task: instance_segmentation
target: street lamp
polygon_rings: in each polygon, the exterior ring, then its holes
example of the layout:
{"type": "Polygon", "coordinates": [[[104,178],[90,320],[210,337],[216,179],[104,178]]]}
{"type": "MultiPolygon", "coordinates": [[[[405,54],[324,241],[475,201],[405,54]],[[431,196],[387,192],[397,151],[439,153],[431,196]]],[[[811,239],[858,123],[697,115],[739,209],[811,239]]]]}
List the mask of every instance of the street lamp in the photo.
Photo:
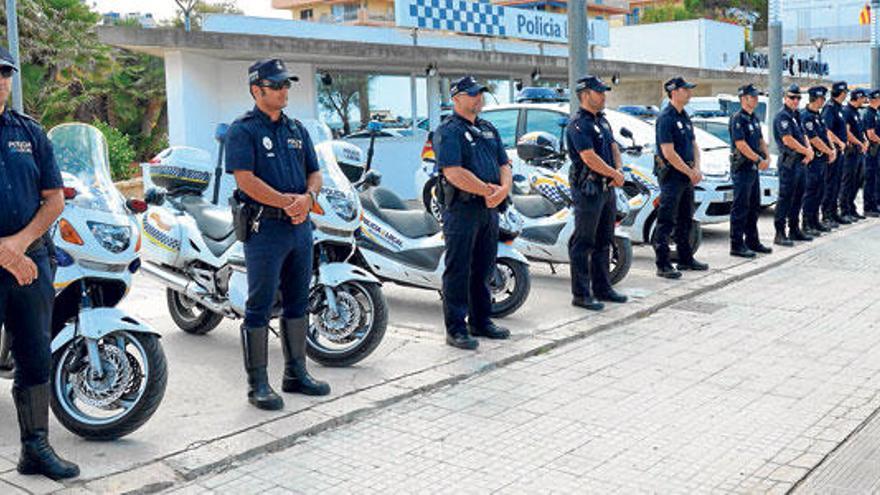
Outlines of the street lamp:
{"type": "Polygon", "coordinates": [[[822,50],[825,44],[829,41],[828,38],[820,37],[815,37],[810,40],[813,45],[817,50],[818,55],[817,59],[818,65],[822,66],[821,65],[822,61],[822,50]]]}

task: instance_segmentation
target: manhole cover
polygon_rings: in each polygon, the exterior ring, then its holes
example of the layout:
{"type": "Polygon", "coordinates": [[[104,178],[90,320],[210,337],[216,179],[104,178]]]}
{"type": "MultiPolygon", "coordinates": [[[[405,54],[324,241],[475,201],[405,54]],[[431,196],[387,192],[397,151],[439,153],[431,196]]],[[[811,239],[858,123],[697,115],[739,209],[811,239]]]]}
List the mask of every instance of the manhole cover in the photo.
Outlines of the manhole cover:
{"type": "Polygon", "coordinates": [[[724,308],[726,305],[699,301],[685,301],[680,303],[679,303],[672,306],[673,309],[690,312],[704,314],[712,314],[724,308]]]}

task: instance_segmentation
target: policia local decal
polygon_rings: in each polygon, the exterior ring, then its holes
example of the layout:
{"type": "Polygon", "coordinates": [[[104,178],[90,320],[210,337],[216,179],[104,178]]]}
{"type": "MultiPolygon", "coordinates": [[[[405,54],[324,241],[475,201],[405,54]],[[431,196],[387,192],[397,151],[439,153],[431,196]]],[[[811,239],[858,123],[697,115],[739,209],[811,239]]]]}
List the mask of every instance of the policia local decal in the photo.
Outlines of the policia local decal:
{"type": "MultiPolygon", "coordinates": [[[[461,33],[563,43],[567,43],[567,16],[523,9],[497,6],[485,1],[453,0],[395,0],[395,19],[397,26],[450,31],[461,33]]],[[[605,20],[589,19],[588,38],[591,44],[609,47],[609,26],[605,20]]]]}

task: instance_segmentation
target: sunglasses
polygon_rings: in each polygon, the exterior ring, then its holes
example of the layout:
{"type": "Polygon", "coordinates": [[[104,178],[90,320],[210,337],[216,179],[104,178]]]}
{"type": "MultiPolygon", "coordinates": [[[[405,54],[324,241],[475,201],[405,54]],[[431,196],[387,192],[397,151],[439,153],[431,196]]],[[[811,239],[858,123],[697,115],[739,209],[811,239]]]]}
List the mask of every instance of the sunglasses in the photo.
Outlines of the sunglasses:
{"type": "Polygon", "coordinates": [[[289,89],[293,83],[288,79],[281,81],[272,81],[264,80],[260,82],[259,86],[271,89],[277,91],[283,89],[289,89]]]}
{"type": "Polygon", "coordinates": [[[14,72],[14,68],[10,66],[4,66],[0,67],[0,77],[6,79],[11,78],[14,72]]]}
{"type": "Polygon", "coordinates": [[[794,100],[800,100],[801,98],[801,96],[799,95],[787,95],[787,98],[794,100]]]}

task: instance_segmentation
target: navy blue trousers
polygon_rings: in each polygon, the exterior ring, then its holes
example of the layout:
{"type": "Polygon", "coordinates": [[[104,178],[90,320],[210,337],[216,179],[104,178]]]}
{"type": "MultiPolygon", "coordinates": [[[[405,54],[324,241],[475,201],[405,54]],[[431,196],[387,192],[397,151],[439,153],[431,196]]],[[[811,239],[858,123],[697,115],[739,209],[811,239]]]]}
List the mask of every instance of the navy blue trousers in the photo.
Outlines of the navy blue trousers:
{"type": "Polygon", "coordinates": [[[757,225],[761,206],[761,193],[759,173],[756,167],[752,166],[747,168],[741,168],[733,173],[734,197],[730,217],[730,229],[731,247],[736,248],[744,246],[753,247],[757,246],[760,242],[757,225]]]}
{"type": "Polygon", "coordinates": [[[670,264],[670,258],[669,237],[674,233],[679,263],[688,263],[694,260],[690,247],[690,232],[693,224],[694,202],[694,188],[690,181],[682,174],[671,170],[665,179],[660,183],[661,191],[660,202],[657,214],[657,223],[654,240],[654,247],[656,259],[656,265],[661,268],[670,264]]]}
{"type": "Polygon", "coordinates": [[[827,158],[820,158],[812,161],[806,171],[806,175],[803,206],[803,215],[805,220],[810,224],[819,224],[819,209],[823,199],[825,177],[827,173],[828,165],[827,158]]]}
{"type": "Polygon", "coordinates": [[[571,266],[571,288],[573,297],[587,297],[608,294],[611,290],[610,276],[609,272],[611,245],[614,235],[616,208],[615,194],[612,188],[603,191],[600,184],[589,182],[583,189],[573,188],[574,212],[575,229],[569,241],[569,255],[571,266]]]}
{"type": "Polygon", "coordinates": [[[446,249],[445,254],[445,267],[442,280],[444,318],[447,332],[451,335],[459,335],[467,332],[466,316],[468,324],[481,329],[490,323],[492,301],[490,283],[494,274],[499,231],[499,216],[496,210],[487,208],[482,197],[467,201],[457,201],[443,211],[443,230],[446,249]]]}

